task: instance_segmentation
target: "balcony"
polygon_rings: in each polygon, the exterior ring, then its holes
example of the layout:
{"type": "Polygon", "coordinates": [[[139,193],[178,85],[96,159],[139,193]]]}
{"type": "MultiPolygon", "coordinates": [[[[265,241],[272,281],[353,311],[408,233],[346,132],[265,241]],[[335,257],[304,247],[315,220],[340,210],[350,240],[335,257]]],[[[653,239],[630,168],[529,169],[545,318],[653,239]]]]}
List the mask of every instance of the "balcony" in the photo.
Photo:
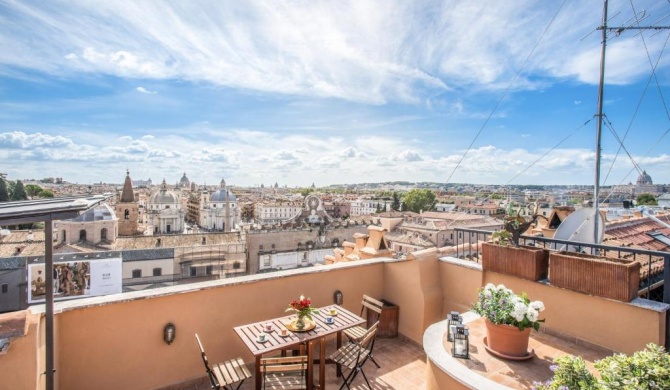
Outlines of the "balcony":
{"type": "MultiPolygon", "coordinates": [[[[372,259],[154,289],[114,295],[59,302],[55,306],[55,384],[60,389],[84,389],[93,384],[100,389],[202,389],[205,374],[194,337],[195,332],[201,336],[211,361],[221,361],[239,356],[249,364],[255,360],[233,331],[234,326],[282,316],[289,301],[302,294],[309,296],[317,306],[332,304],[335,290],[343,292],[343,307],[358,313],[363,293],[385,299],[399,305],[399,339],[378,340],[376,350],[383,368],[378,370],[368,363],[366,370],[374,379],[374,389],[451,388],[477,388],[483,382],[520,388],[530,380],[523,369],[509,369],[510,375],[488,375],[470,362],[454,362],[443,346],[440,325],[450,311],[468,311],[476,297],[477,289],[488,283],[504,284],[516,291],[525,291],[535,299],[544,301],[546,323],[533,340],[544,344],[568,342],[568,352],[591,357],[592,349],[630,353],[643,349],[648,342],[665,345],[667,304],[640,298],[630,302],[620,302],[483,270],[477,262],[453,257],[456,247],[449,250],[432,249],[410,254],[407,259],[372,259]],[[176,339],[169,345],[163,341],[163,328],[168,322],[176,325],[176,339]],[[583,321],[597,317],[599,321],[583,321]]],[[[1,388],[44,389],[44,316],[42,307],[36,306],[31,309],[26,336],[13,338],[8,353],[0,357],[1,388]]],[[[327,384],[338,384],[333,368],[327,368],[327,384]]],[[[544,353],[547,361],[555,355],[544,353]]],[[[359,389],[363,381],[354,382],[359,389]]],[[[335,349],[330,344],[327,353],[335,349]]],[[[474,356],[480,360],[487,356],[474,356]]]]}

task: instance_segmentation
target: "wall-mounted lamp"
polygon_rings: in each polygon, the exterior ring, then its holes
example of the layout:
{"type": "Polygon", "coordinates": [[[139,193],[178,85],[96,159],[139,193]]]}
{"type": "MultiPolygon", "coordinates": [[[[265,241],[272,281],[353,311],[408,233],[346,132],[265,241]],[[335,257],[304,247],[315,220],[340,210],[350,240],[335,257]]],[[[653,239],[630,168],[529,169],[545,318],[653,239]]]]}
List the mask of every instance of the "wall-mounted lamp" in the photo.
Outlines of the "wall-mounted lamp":
{"type": "Polygon", "coordinates": [[[164,340],[168,345],[172,343],[174,340],[176,336],[176,329],[174,324],[173,323],[169,323],[165,325],[164,330],[164,340]]]}
{"type": "Polygon", "coordinates": [[[340,290],[336,290],[333,295],[333,297],[334,303],[341,306],[343,303],[343,294],[340,290]]]}

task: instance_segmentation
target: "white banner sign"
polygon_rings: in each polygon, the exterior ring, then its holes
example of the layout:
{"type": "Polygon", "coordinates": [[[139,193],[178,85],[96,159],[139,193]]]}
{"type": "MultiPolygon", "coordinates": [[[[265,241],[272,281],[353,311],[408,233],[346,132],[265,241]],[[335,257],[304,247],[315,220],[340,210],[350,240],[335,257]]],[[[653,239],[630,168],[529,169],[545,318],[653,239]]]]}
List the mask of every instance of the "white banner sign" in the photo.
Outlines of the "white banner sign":
{"type": "Polygon", "coordinates": [[[49,276],[44,270],[45,264],[30,264],[28,270],[30,284],[28,302],[33,303],[44,302],[46,291],[46,277],[52,277],[53,281],[54,299],[59,300],[122,293],[122,262],[121,257],[101,260],[60,262],[54,263],[53,272],[49,276]]]}

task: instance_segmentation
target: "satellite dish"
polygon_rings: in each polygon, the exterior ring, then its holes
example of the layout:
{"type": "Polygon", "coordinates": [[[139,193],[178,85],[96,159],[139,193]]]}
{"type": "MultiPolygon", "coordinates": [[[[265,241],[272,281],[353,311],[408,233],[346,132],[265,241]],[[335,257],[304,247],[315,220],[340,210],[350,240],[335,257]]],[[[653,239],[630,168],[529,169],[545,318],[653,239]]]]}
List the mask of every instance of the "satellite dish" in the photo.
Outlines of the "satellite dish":
{"type": "MultiPolygon", "coordinates": [[[[599,231],[597,243],[594,236],[595,234],[595,221],[594,214],[595,212],[593,208],[582,208],[572,213],[560,224],[555,233],[553,238],[568,241],[573,241],[586,244],[598,244],[602,243],[604,237],[605,221],[602,215],[598,214],[598,221],[599,231]]],[[[551,249],[576,252],[580,251],[579,246],[570,245],[558,243],[553,243],[551,249]]]]}

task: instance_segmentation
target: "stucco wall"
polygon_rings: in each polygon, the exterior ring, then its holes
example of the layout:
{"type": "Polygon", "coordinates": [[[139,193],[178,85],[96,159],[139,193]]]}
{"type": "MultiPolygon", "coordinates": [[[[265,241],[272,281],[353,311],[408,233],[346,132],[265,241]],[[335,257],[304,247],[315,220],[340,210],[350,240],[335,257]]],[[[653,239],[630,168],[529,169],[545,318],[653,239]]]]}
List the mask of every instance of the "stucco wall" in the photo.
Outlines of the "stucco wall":
{"type": "Polygon", "coordinates": [[[446,318],[447,314],[452,311],[464,312],[470,310],[477,297],[477,291],[482,285],[483,275],[480,266],[474,262],[458,259],[440,260],[440,272],[442,280],[442,293],[444,297],[444,305],[442,311],[443,318],[446,318]]]}
{"type": "Polygon", "coordinates": [[[355,312],[359,311],[362,294],[383,296],[383,262],[373,262],[352,267],[325,266],[317,272],[299,272],[295,275],[265,279],[250,277],[240,278],[247,281],[200,290],[67,311],[56,315],[58,348],[56,361],[65,363],[57,366],[56,379],[60,389],[88,389],[94,382],[96,389],[149,389],[182,382],[203,376],[204,372],[194,334],[199,333],[211,362],[241,356],[246,362],[253,361],[253,357],[232,330],[234,326],[286,315],[285,310],[289,301],[302,294],[311,297],[316,306],[332,304],[335,289],[344,292],[344,307],[355,312]],[[162,339],[163,326],[169,322],[176,324],[176,340],[168,346],[162,339]]]}
{"type": "Polygon", "coordinates": [[[43,341],[39,338],[40,319],[40,315],[29,315],[29,321],[28,334],[22,337],[12,338],[8,352],[4,355],[0,355],[0,389],[34,389],[38,388],[38,382],[42,376],[37,374],[43,370],[43,359],[40,359],[39,349],[43,341]]]}
{"type": "Polygon", "coordinates": [[[426,390],[468,390],[471,388],[464,385],[456,380],[434,364],[430,359],[427,359],[426,372],[426,390]]]}
{"type": "Polygon", "coordinates": [[[427,256],[412,260],[387,262],[384,268],[384,298],[399,306],[399,332],[417,343],[421,343],[425,329],[433,323],[441,320],[442,300],[441,285],[439,268],[435,256],[427,256]]]}

